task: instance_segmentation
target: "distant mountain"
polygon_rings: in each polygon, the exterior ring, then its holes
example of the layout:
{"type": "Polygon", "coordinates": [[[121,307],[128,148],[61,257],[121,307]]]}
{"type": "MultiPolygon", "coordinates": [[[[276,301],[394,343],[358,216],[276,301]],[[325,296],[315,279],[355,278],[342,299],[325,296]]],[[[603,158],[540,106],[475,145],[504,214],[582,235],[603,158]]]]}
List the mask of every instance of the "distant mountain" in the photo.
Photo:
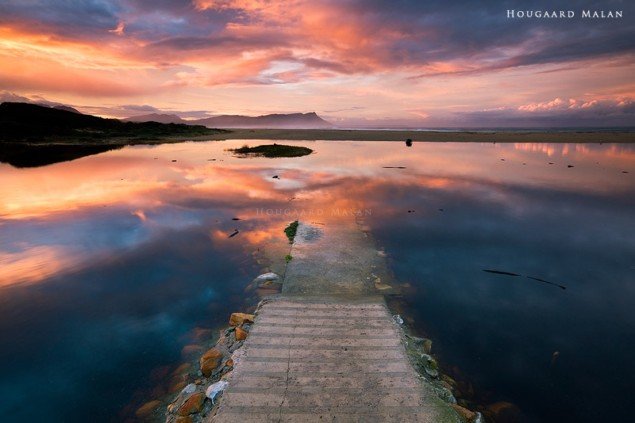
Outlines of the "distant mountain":
{"type": "Polygon", "coordinates": [[[215,128],[299,128],[297,129],[329,128],[333,126],[332,124],[319,117],[314,111],[310,113],[272,114],[252,117],[239,115],[223,115],[191,121],[189,123],[202,125],[215,128]]]}
{"type": "Polygon", "coordinates": [[[136,116],[132,116],[121,120],[131,122],[157,122],[166,124],[173,123],[184,124],[189,122],[174,114],[168,114],[153,113],[149,114],[142,115],[136,116]]]}

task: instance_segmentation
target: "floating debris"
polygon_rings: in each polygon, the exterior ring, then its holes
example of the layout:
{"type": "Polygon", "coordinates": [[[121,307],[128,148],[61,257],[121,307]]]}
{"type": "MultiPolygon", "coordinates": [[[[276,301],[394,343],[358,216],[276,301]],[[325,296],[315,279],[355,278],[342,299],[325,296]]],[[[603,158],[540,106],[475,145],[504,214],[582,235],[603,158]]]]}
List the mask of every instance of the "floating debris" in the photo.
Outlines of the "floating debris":
{"type": "Polygon", "coordinates": [[[517,277],[522,275],[510,272],[497,270],[487,269],[483,269],[483,271],[489,273],[505,275],[517,277]]]}
{"type": "Polygon", "coordinates": [[[383,166],[383,168],[388,169],[406,169],[406,167],[404,166],[383,166]]]}
{"type": "Polygon", "coordinates": [[[626,171],[622,171],[623,174],[627,174],[630,172],[626,171]]]}
{"type": "Polygon", "coordinates": [[[406,143],[407,148],[408,147],[411,147],[412,145],[412,139],[408,138],[405,143],[406,143]]]}
{"type": "Polygon", "coordinates": [[[444,212],[444,209],[443,208],[439,208],[438,211],[443,212],[444,212]]]}
{"type": "Polygon", "coordinates": [[[564,290],[567,288],[564,286],[553,282],[547,281],[543,279],[530,276],[527,276],[527,278],[540,282],[556,286],[564,290]]]}
{"type": "MultiPolygon", "coordinates": [[[[517,277],[523,276],[523,275],[511,272],[489,269],[482,269],[484,272],[503,275],[517,277]]],[[[552,282],[539,278],[531,276],[525,276],[529,279],[533,280],[558,287],[564,290],[566,289],[566,287],[562,285],[552,282]]]]}
{"type": "Polygon", "coordinates": [[[176,159],[174,159],[170,161],[174,162],[178,162],[177,161],[176,159]]]}
{"type": "Polygon", "coordinates": [[[271,178],[276,179],[280,179],[278,175],[275,175],[271,178]]]}
{"type": "Polygon", "coordinates": [[[231,238],[235,236],[239,233],[239,230],[235,229],[233,233],[228,236],[228,238],[231,238]]]}
{"type": "Polygon", "coordinates": [[[393,321],[399,325],[403,325],[404,323],[403,319],[402,318],[399,314],[393,316],[393,321]]]}
{"type": "Polygon", "coordinates": [[[555,351],[552,355],[551,365],[553,366],[555,363],[560,354],[559,351],[555,351]]]}
{"type": "Polygon", "coordinates": [[[416,211],[414,210],[409,210],[406,212],[410,213],[414,213],[416,211]]]}
{"type": "Polygon", "coordinates": [[[242,219],[235,217],[231,219],[234,221],[238,221],[242,219]]]}
{"type": "Polygon", "coordinates": [[[505,159],[503,158],[499,159],[502,161],[505,161],[505,159]]]}
{"type": "Polygon", "coordinates": [[[575,166],[571,165],[567,165],[568,168],[572,168],[575,166]]]}
{"type": "Polygon", "coordinates": [[[550,162],[547,164],[552,165],[554,164],[554,162],[550,162]]]}

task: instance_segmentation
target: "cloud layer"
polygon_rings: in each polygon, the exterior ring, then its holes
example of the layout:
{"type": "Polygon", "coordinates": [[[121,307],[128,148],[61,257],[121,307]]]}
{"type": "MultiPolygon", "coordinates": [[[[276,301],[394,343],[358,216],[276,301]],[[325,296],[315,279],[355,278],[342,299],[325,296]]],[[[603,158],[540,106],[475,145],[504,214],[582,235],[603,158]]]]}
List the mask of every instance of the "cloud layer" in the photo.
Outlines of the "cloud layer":
{"type": "MultiPolygon", "coordinates": [[[[619,20],[551,19],[507,19],[507,9],[525,10],[527,6],[515,1],[458,2],[436,1],[288,0],[273,2],[262,0],[89,0],[66,2],[47,0],[8,0],[0,4],[0,89],[24,95],[46,94],[60,101],[82,105],[119,107],[123,104],[148,104],[167,110],[216,110],[223,113],[254,113],[317,110],[338,119],[399,119],[426,124],[426,118],[478,113],[495,108],[513,109],[517,115],[538,116],[519,106],[549,102],[556,98],[575,98],[584,103],[631,101],[635,89],[632,77],[635,53],[635,22],[630,5],[622,2],[580,1],[577,9],[622,10],[625,17],[619,20]]],[[[532,3],[532,10],[571,10],[571,5],[543,1],[532,3]]],[[[571,110],[551,109],[550,115],[571,114],[571,110]]]]}

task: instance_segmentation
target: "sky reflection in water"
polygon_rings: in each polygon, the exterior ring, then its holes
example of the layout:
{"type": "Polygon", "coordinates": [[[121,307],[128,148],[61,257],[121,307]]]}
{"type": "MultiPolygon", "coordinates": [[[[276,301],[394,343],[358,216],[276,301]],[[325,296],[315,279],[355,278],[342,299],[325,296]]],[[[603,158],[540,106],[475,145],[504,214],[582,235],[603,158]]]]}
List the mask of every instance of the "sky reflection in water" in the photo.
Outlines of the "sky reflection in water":
{"type": "Polygon", "coordinates": [[[190,143],[147,147],[133,147],[35,169],[15,169],[0,163],[0,327],[1,415],[18,419],[47,417],[63,421],[80,421],[89,414],[104,422],[130,412],[126,407],[135,398],[147,398],[159,368],[182,362],[181,349],[192,341],[194,328],[222,325],[230,312],[250,301],[242,290],[267,263],[254,261],[254,252],[265,247],[282,257],[286,248],[282,229],[293,217],[282,212],[299,212],[304,220],[326,222],[346,210],[366,209],[376,242],[385,248],[398,281],[412,285],[402,304],[418,332],[431,336],[444,365],[474,383],[482,402],[509,401],[518,405],[529,420],[554,421],[573,416],[580,421],[593,421],[599,412],[620,417],[635,375],[628,353],[635,345],[633,278],[635,262],[635,148],[626,145],[508,144],[421,144],[408,149],[402,143],[305,142],[317,152],[309,157],[290,159],[237,159],[223,150],[243,142],[190,143]],[[566,291],[528,279],[485,273],[482,269],[497,269],[536,277],[566,285],[566,291]],[[236,227],[242,232],[235,238],[226,238],[236,227]],[[29,406],[36,391],[39,407],[29,406]],[[402,166],[406,169],[387,169],[383,166],[402,166]],[[552,365],[553,351],[561,353],[552,365]]]}

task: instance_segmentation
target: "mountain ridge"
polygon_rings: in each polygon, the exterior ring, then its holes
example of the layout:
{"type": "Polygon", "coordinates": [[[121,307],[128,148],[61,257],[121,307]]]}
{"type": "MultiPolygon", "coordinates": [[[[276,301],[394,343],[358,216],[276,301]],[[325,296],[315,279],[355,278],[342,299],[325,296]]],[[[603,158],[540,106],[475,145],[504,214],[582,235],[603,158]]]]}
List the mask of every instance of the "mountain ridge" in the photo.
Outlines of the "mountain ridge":
{"type": "Polygon", "coordinates": [[[315,112],[309,112],[307,113],[278,113],[256,116],[234,115],[221,115],[205,118],[193,120],[185,120],[176,114],[151,113],[146,115],[132,116],[121,120],[132,122],[147,122],[151,121],[163,123],[184,123],[190,125],[202,125],[211,128],[273,128],[296,129],[310,129],[333,128],[331,123],[323,119],[315,112]]]}

